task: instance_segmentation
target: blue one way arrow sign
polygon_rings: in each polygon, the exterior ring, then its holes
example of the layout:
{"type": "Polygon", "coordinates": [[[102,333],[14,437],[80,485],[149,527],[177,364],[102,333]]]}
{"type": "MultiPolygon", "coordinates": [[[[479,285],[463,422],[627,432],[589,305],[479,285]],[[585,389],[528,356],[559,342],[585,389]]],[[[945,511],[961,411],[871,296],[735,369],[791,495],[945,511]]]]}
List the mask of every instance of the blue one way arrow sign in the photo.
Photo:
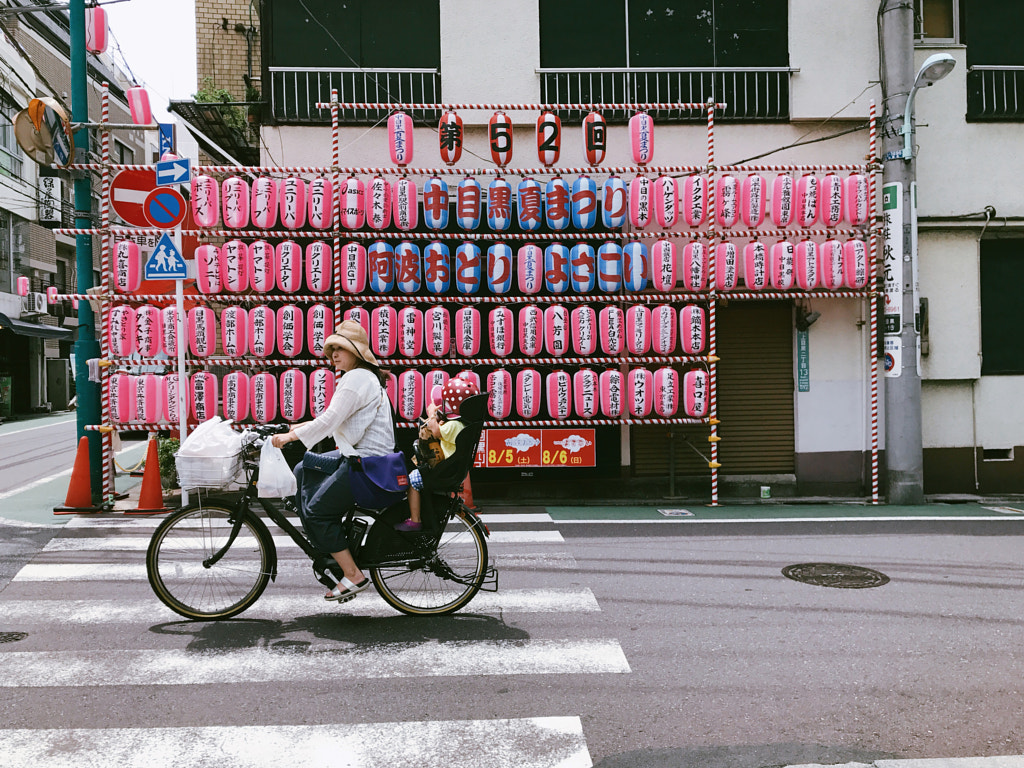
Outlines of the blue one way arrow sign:
{"type": "Polygon", "coordinates": [[[153,252],[146,263],[144,278],[148,280],[183,280],[187,278],[187,268],[183,258],[169,235],[165,232],[158,242],[153,252]]]}
{"type": "Polygon", "coordinates": [[[156,167],[156,183],[160,186],[177,184],[189,181],[190,177],[190,160],[186,158],[162,161],[157,162],[156,167]]]}

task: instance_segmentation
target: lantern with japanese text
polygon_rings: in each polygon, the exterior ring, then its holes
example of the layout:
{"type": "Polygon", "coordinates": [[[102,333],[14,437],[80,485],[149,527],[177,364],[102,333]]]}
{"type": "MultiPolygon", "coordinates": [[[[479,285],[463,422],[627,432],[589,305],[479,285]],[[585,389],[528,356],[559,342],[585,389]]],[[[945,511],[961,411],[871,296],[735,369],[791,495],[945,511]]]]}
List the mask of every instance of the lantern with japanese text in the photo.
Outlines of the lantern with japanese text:
{"type": "Polygon", "coordinates": [[[630,181],[628,194],[630,221],[633,227],[642,229],[648,225],[651,219],[652,197],[652,183],[649,178],[641,175],[636,177],[630,181]]]}
{"type": "Polygon", "coordinates": [[[805,228],[810,227],[819,219],[819,185],[817,177],[810,175],[804,175],[799,178],[796,183],[794,202],[798,225],[805,228]]]}
{"type": "Polygon", "coordinates": [[[654,411],[659,417],[666,418],[673,417],[678,410],[679,398],[679,374],[674,368],[664,367],[654,372],[653,379],[653,399],[654,411]]]}
{"type": "Polygon", "coordinates": [[[194,252],[197,285],[203,294],[215,294],[221,292],[220,251],[216,246],[209,244],[204,244],[197,247],[194,252]]]}
{"type": "Polygon", "coordinates": [[[267,293],[275,287],[276,277],[275,248],[265,240],[255,240],[249,247],[249,282],[252,289],[261,293],[267,293]]]}
{"type": "Polygon", "coordinates": [[[605,227],[614,229],[622,227],[626,220],[628,209],[628,194],[626,185],[623,179],[613,174],[603,184],[602,221],[605,227]]]}
{"type": "Polygon", "coordinates": [[[768,270],[768,254],[764,243],[756,239],[743,247],[744,275],[745,284],[748,289],[754,291],[762,290],[768,286],[769,279],[768,270]]]}
{"type": "MultiPolygon", "coordinates": [[[[335,389],[336,379],[334,371],[328,368],[317,368],[310,373],[308,378],[309,394],[309,409],[311,417],[315,418],[324,412],[330,403],[335,389]]],[[[394,374],[389,374],[389,379],[394,379],[394,374]]],[[[391,401],[394,402],[394,396],[391,401]]]]}
{"type": "Polygon", "coordinates": [[[307,384],[305,373],[298,369],[289,369],[281,374],[279,386],[281,415],[287,422],[297,422],[305,417],[307,384]]]}
{"type": "Polygon", "coordinates": [[[697,355],[703,353],[705,344],[706,324],[706,313],[703,308],[695,305],[686,305],[679,311],[679,330],[683,351],[689,355],[697,355]]]}
{"type": "Polygon", "coordinates": [[[340,223],[341,227],[352,230],[358,230],[363,229],[366,217],[365,186],[363,181],[357,177],[351,176],[340,183],[340,223]]]}
{"type": "Polygon", "coordinates": [[[295,357],[301,354],[303,350],[303,328],[305,319],[302,309],[293,305],[287,305],[277,309],[277,344],[280,354],[286,357],[295,357]]]}
{"type": "Polygon", "coordinates": [[[683,217],[686,224],[691,227],[697,227],[703,224],[707,216],[708,202],[708,178],[700,173],[685,177],[680,194],[683,212],[683,217]]]}
{"type": "Polygon", "coordinates": [[[225,418],[234,421],[243,421],[248,417],[250,404],[250,378],[244,371],[232,371],[222,379],[222,407],[225,418]]]}
{"type": "Polygon", "coordinates": [[[449,194],[447,182],[437,176],[433,176],[426,181],[423,186],[423,217],[426,227],[433,230],[442,230],[447,228],[449,217],[449,194]]]}
{"type": "Polygon", "coordinates": [[[561,231],[567,229],[571,221],[571,189],[568,183],[558,175],[548,181],[545,188],[544,205],[545,219],[549,228],[554,231],[561,231]]]}
{"type": "Polygon", "coordinates": [[[570,334],[570,312],[564,305],[553,305],[544,310],[544,340],[547,353],[552,356],[562,356],[568,351],[570,334]]]}
{"type": "Polygon", "coordinates": [[[633,115],[629,121],[629,130],[630,142],[633,160],[637,165],[645,165],[653,160],[654,138],[653,134],[654,126],[653,120],[647,112],[640,112],[633,115]]]}
{"type": "Polygon", "coordinates": [[[421,255],[419,246],[407,241],[403,241],[395,249],[395,274],[397,288],[403,293],[409,294],[418,292],[422,284],[422,276],[421,255]]]}
{"type": "Polygon", "coordinates": [[[161,317],[162,339],[162,348],[167,355],[173,357],[177,355],[177,343],[179,334],[178,329],[178,318],[177,309],[174,305],[160,309],[161,317]]]}
{"type": "Polygon", "coordinates": [[[190,186],[190,202],[193,218],[196,224],[201,227],[214,227],[218,222],[220,203],[219,196],[220,186],[213,177],[203,174],[198,174],[191,179],[190,186]]]}
{"type": "Polygon", "coordinates": [[[488,226],[495,231],[503,231],[510,228],[512,220],[512,187],[505,179],[498,177],[491,181],[488,187],[487,202],[487,216],[488,226]]]}
{"type": "Polygon", "coordinates": [[[578,243],[570,249],[569,255],[570,269],[570,280],[573,291],[577,293],[589,293],[594,290],[596,283],[596,256],[593,247],[587,243],[578,243]]]}
{"type": "Polygon", "coordinates": [[[216,415],[217,406],[219,398],[218,394],[219,384],[217,376],[209,372],[197,372],[192,375],[190,381],[191,407],[192,415],[197,421],[202,422],[212,418],[216,415]]]}
{"type": "Polygon", "coordinates": [[[276,275],[276,282],[279,290],[286,293],[293,293],[301,290],[302,280],[302,248],[292,240],[287,240],[278,244],[275,249],[276,275]]]}
{"type": "MultiPolygon", "coordinates": [[[[181,386],[179,374],[173,373],[162,376],[159,384],[163,402],[164,411],[168,421],[175,423],[179,421],[182,410],[181,399],[186,388],[181,386]]],[[[184,408],[187,412],[187,403],[184,408]]]]}
{"type": "Polygon", "coordinates": [[[569,373],[563,370],[557,370],[547,375],[545,384],[547,405],[549,417],[553,419],[564,419],[569,417],[571,413],[572,403],[571,385],[572,381],[569,373]]]}
{"type": "Polygon", "coordinates": [[[384,374],[384,388],[391,403],[392,408],[397,414],[398,396],[398,377],[392,372],[389,371],[384,374]]]}
{"type": "Polygon", "coordinates": [[[424,400],[424,408],[428,409],[431,403],[440,403],[442,399],[441,393],[445,385],[449,380],[449,374],[445,371],[441,369],[434,369],[427,371],[424,375],[424,384],[423,388],[424,400]]]}
{"type": "Polygon", "coordinates": [[[642,368],[635,368],[630,370],[627,376],[627,397],[630,415],[637,418],[644,418],[650,415],[653,404],[653,375],[649,370],[642,368]]]}
{"type": "Polygon", "coordinates": [[[250,382],[250,409],[254,420],[259,423],[267,423],[276,419],[278,399],[278,385],[277,378],[269,372],[262,372],[252,376],[250,382]]]}
{"type": "Polygon", "coordinates": [[[440,119],[438,129],[439,150],[442,161],[450,166],[456,164],[461,157],[463,148],[464,134],[463,120],[456,112],[445,111],[440,119]]]}
{"type": "Polygon", "coordinates": [[[277,221],[278,205],[278,182],[274,179],[267,177],[259,177],[252,183],[251,192],[250,214],[253,226],[266,229],[274,227],[277,221]]]}
{"type": "Polygon", "coordinates": [[[716,286],[718,290],[732,290],[736,288],[738,276],[737,259],[737,250],[735,244],[731,242],[723,242],[715,247],[716,286]]]}
{"type": "Polygon", "coordinates": [[[766,199],[767,183],[764,177],[758,174],[750,174],[742,182],[741,192],[740,209],[744,225],[750,228],[755,228],[760,226],[764,220],[766,209],[766,199]]]}
{"type": "Polygon", "coordinates": [[[248,182],[239,177],[231,177],[222,182],[221,189],[222,221],[227,228],[238,229],[247,227],[249,223],[250,188],[248,182]]]}
{"type": "Polygon", "coordinates": [[[497,369],[487,374],[488,406],[488,414],[495,419],[506,419],[511,412],[513,395],[511,374],[506,369],[497,369]]]}
{"type": "Polygon", "coordinates": [[[683,377],[683,389],[684,409],[687,415],[694,418],[703,418],[707,416],[709,407],[708,388],[708,375],[706,371],[699,369],[694,369],[685,373],[683,377]]]}
{"type": "Polygon", "coordinates": [[[599,404],[599,377],[593,369],[583,368],[578,370],[573,374],[571,389],[573,393],[574,410],[577,417],[589,419],[597,415],[599,404]]]}
{"type": "Polygon", "coordinates": [[[561,141],[561,119],[551,111],[544,110],[538,117],[536,135],[538,156],[542,165],[549,166],[556,164],[559,160],[561,141]]]}
{"type": "Polygon", "coordinates": [[[677,341],[676,320],[676,314],[674,308],[668,304],[663,304],[653,307],[650,311],[651,335],[651,348],[658,355],[670,355],[674,353],[677,341]]]}
{"type": "Polygon", "coordinates": [[[845,213],[847,221],[854,226],[858,226],[867,222],[870,214],[869,188],[868,179],[864,174],[852,174],[844,182],[844,191],[843,196],[845,203],[845,213]]]}
{"type": "Polygon", "coordinates": [[[476,294],[481,286],[482,274],[482,261],[480,247],[474,243],[466,243],[460,245],[456,248],[454,263],[455,263],[454,276],[456,289],[460,294],[469,295],[476,294]]]}
{"type": "Polygon", "coordinates": [[[488,315],[488,338],[491,353],[499,357],[505,357],[511,354],[515,341],[515,337],[512,311],[505,307],[498,307],[491,310],[488,315]]]}
{"type": "Polygon", "coordinates": [[[498,111],[493,114],[488,122],[488,138],[491,155],[494,163],[500,167],[506,166],[511,160],[513,149],[512,119],[504,112],[498,111]]]}
{"type": "Polygon", "coordinates": [[[243,241],[235,239],[224,243],[220,250],[220,284],[229,291],[235,293],[246,292],[249,287],[249,246],[243,241]]]}
{"type": "Polygon", "coordinates": [[[788,174],[780,174],[772,181],[771,217],[774,224],[779,227],[785,227],[792,223],[794,216],[794,194],[795,194],[793,177],[788,174]]]}
{"type": "Polygon", "coordinates": [[[361,243],[352,241],[342,246],[341,253],[341,288],[345,293],[354,294],[362,293],[366,289],[367,275],[367,260],[366,249],[361,243]]]}
{"type": "Polygon", "coordinates": [[[528,419],[536,417],[540,411],[541,401],[541,374],[534,369],[526,368],[519,371],[516,377],[515,391],[516,395],[516,409],[521,418],[528,419]]]}
{"type": "Polygon", "coordinates": [[[388,120],[389,147],[392,164],[400,166],[406,166],[412,161],[413,153],[413,122],[411,116],[401,111],[392,114],[388,120]]]}
{"type": "Polygon", "coordinates": [[[136,416],[135,386],[134,377],[124,373],[116,373],[111,376],[108,390],[110,415],[116,423],[125,423],[134,421],[136,416]]]}
{"type": "Polygon", "coordinates": [[[600,290],[607,293],[615,293],[620,291],[622,287],[622,249],[616,242],[606,242],[598,248],[597,263],[597,282],[600,290]]]}
{"type": "Polygon", "coordinates": [[[571,336],[574,350],[577,355],[585,356],[593,353],[597,349],[598,337],[597,327],[598,323],[597,315],[594,309],[588,306],[579,306],[572,310],[570,317],[571,336]]]}
{"type": "Polygon", "coordinates": [[[267,306],[257,306],[249,311],[248,324],[248,333],[251,353],[258,357],[268,357],[274,354],[275,342],[276,319],[274,310],[267,306]]]}
{"type": "Polygon", "coordinates": [[[794,255],[794,261],[795,281],[798,288],[807,291],[813,290],[818,286],[820,269],[818,247],[814,241],[806,239],[796,245],[794,255]]]}
{"type": "Polygon", "coordinates": [[[458,183],[456,198],[456,222],[461,229],[468,230],[476,230],[480,225],[482,209],[482,194],[480,185],[472,176],[468,176],[458,183]]]}
{"type": "Polygon", "coordinates": [[[305,226],[307,210],[306,195],[307,188],[305,180],[297,177],[287,177],[279,182],[278,193],[280,223],[287,229],[301,229],[305,226]]]}
{"type": "Polygon", "coordinates": [[[794,271],[794,247],[792,243],[787,241],[780,241],[772,246],[770,250],[770,282],[773,288],[780,290],[787,290],[793,287],[795,278],[794,271]]]}
{"type": "Polygon", "coordinates": [[[647,246],[641,241],[632,241],[623,246],[623,285],[626,291],[635,292],[640,292],[645,290],[647,286],[650,267],[647,246]]]}
{"type": "Polygon", "coordinates": [[[333,222],[333,183],[331,179],[326,177],[316,177],[309,182],[307,189],[307,219],[310,226],[315,229],[331,229],[333,222]]]}
{"type": "Polygon", "coordinates": [[[393,224],[397,229],[405,231],[416,229],[418,222],[418,190],[415,182],[404,177],[395,181],[392,199],[392,212],[393,224]]]}
{"type": "Polygon", "coordinates": [[[820,181],[818,193],[820,200],[819,204],[822,223],[826,228],[835,228],[843,216],[843,181],[834,173],[828,173],[820,181]]]}
{"type": "Polygon", "coordinates": [[[162,327],[160,311],[157,307],[150,305],[145,305],[138,308],[135,312],[136,316],[135,320],[136,350],[143,357],[154,357],[162,351],[162,327]]]}
{"type": "Polygon", "coordinates": [[[391,225],[392,206],[392,188],[390,182],[377,174],[367,183],[365,191],[365,220],[368,227],[375,230],[387,229],[391,225]]]}
{"type": "Polygon", "coordinates": [[[609,369],[599,373],[599,384],[601,411],[606,418],[621,418],[625,408],[625,389],[622,372],[616,369],[609,369]]]}
{"type": "Polygon", "coordinates": [[[518,201],[517,210],[519,226],[525,231],[534,231],[540,228],[543,222],[542,211],[542,193],[540,184],[534,178],[526,177],[519,184],[517,188],[517,197],[518,201]]]}
{"type": "Polygon", "coordinates": [[[372,351],[378,358],[389,358],[393,356],[397,348],[398,338],[397,311],[390,305],[381,305],[370,311],[370,328],[369,339],[372,351]]]}
{"type": "Polygon", "coordinates": [[[136,418],[148,424],[159,422],[163,417],[163,403],[160,390],[160,379],[156,374],[148,373],[135,377],[136,418]]]}
{"type": "Polygon", "coordinates": [[[451,283],[451,261],[449,248],[447,243],[436,241],[431,243],[423,250],[423,264],[424,276],[423,281],[428,292],[434,294],[443,294],[449,291],[451,283]]]}
{"type": "Polygon", "coordinates": [[[539,355],[542,351],[543,339],[543,312],[537,305],[525,305],[518,311],[518,331],[519,345],[521,353],[531,357],[539,355]]]}
{"type": "Polygon", "coordinates": [[[517,256],[518,268],[518,286],[520,291],[529,295],[539,293],[543,286],[544,254],[540,247],[532,244],[528,244],[519,248],[517,256]]]}
{"type": "Polygon", "coordinates": [[[473,357],[477,355],[480,349],[481,322],[479,310],[473,307],[461,307],[455,311],[455,343],[457,355],[461,357],[473,357]]]}
{"type": "Polygon", "coordinates": [[[678,219],[679,210],[678,199],[678,189],[675,179],[669,176],[661,176],[654,181],[651,195],[654,214],[655,219],[659,227],[667,229],[674,227],[678,219]]]}
{"type": "Polygon", "coordinates": [[[716,200],[716,221],[719,226],[729,228],[735,225],[739,217],[740,200],[739,183],[735,176],[726,174],[718,178],[716,200]]]}
{"type": "Polygon", "coordinates": [[[676,249],[672,240],[662,239],[655,242],[651,249],[651,276],[654,289],[661,292],[671,291],[675,288],[676,249]]]}
{"type": "Polygon", "coordinates": [[[248,350],[248,313],[244,308],[237,306],[231,306],[223,310],[220,317],[221,325],[221,342],[224,353],[232,357],[241,357],[246,355],[248,350]]]}
{"type": "Polygon", "coordinates": [[[858,290],[864,288],[868,281],[868,259],[867,246],[863,240],[855,239],[849,239],[843,245],[844,284],[849,288],[858,290]]]}
{"type": "Polygon", "coordinates": [[[489,292],[497,294],[503,294],[510,291],[512,279],[512,251],[510,246],[505,243],[496,243],[488,247],[487,254],[487,281],[489,292]]]}
{"type": "Polygon", "coordinates": [[[451,320],[449,310],[442,306],[436,305],[423,310],[423,317],[425,344],[427,354],[434,357],[443,357],[448,355],[451,337],[451,320]]]}
{"type": "Polygon", "coordinates": [[[310,291],[314,293],[325,293],[331,290],[333,282],[333,262],[331,246],[322,241],[315,241],[306,246],[305,253],[305,269],[306,283],[310,291]]]}
{"type": "Polygon", "coordinates": [[[635,305],[628,308],[625,314],[625,338],[627,350],[634,355],[646,355],[650,350],[651,337],[650,330],[651,320],[649,308],[644,305],[635,305]]]}
{"type": "Polygon", "coordinates": [[[370,314],[368,310],[362,307],[352,307],[345,310],[343,316],[343,320],[351,320],[362,326],[368,336],[370,329],[370,314]]]}
{"type": "Polygon", "coordinates": [[[690,292],[701,292],[706,289],[708,276],[708,249],[702,242],[693,241],[684,246],[681,267],[683,283],[686,290],[690,292]]]}
{"type": "Polygon", "coordinates": [[[393,290],[395,281],[395,252],[390,243],[383,241],[376,241],[370,245],[367,253],[368,261],[369,284],[372,292],[379,293],[387,293],[393,290]]]}
{"type": "Polygon", "coordinates": [[[562,243],[552,243],[544,248],[543,271],[545,289],[551,294],[561,294],[568,291],[570,282],[569,265],[569,249],[562,243]]]}
{"type": "Polygon", "coordinates": [[[587,175],[581,175],[572,183],[571,206],[572,225],[577,229],[586,230],[592,229],[596,225],[598,213],[598,197],[596,181],[587,175]]]}
{"type": "Polygon", "coordinates": [[[114,250],[114,286],[117,291],[123,293],[133,293],[139,290],[142,280],[142,269],[140,249],[138,243],[128,240],[117,241],[114,250]]]}
{"type": "Polygon", "coordinates": [[[618,355],[623,351],[625,344],[624,313],[621,308],[614,306],[605,306],[599,313],[598,317],[599,335],[602,351],[607,355],[618,355]]]}
{"type": "Polygon", "coordinates": [[[842,243],[834,239],[830,239],[822,243],[820,249],[820,285],[827,290],[838,290],[843,286],[844,276],[844,251],[842,243]]]}
{"type": "Polygon", "coordinates": [[[607,122],[601,113],[591,111],[584,119],[582,127],[584,147],[587,163],[593,166],[599,165],[604,159],[607,147],[607,122]]]}
{"type": "Polygon", "coordinates": [[[421,354],[423,346],[423,316],[421,311],[414,307],[403,307],[398,313],[398,326],[399,330],[398,347],[398,353],[406,357],[417,357],[421,354]]]}
{"type": "Polygon", "coordinates": [[[193,307],[188,311],[187,330],[189,349],[192,355],[199,357],[205,357],[214,353],[216,341],[216,323],[214,311],[208,307],[193,307]]]}
{"type": "Polygon", "coordinates": [[[398,374],[397,389],[398,414],[407,421],[414,421],[422,415],[424,400],[424,385],[422,373],[414,369],[407,369],[398,374]]]}

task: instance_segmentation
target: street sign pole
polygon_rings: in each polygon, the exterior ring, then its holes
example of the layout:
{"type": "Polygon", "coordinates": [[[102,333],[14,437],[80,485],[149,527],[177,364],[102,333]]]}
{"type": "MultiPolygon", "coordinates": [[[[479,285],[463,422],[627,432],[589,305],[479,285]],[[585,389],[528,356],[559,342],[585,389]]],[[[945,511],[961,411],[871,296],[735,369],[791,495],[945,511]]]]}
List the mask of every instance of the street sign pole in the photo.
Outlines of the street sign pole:
{"type": "MultiPolygon", "coordinates": [[[[185,374],[185,349],[186,329],[184,303],[183,279],[175,279],[175,286],[177,327],[178,388],[179,441],[183,443],[187,435],[187,380],[185,374]]],[[[179,227],[174,232],[175,244],[180,252],[181,244],[181,231],[179,227]]],[[[188,491],[182,486],[181,493],[181,502],[182,508],[188,504],[188,491]]]]}

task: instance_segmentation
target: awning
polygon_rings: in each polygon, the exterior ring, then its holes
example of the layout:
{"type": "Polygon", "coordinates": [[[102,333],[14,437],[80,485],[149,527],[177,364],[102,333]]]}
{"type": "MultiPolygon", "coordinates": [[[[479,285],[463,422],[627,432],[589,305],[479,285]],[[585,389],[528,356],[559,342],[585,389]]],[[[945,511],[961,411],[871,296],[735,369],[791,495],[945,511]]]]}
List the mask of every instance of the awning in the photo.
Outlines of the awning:
{"type": "Polygon", "coordinates": [[[19,335],[67,341],[71,340],[74,333],[73,329],[42,325],[9,318],[6,314],[0,313],[0,328],[5,328],[19,335]]]}
{"type": "Polygon", "coordinates": [[[199,146],[216,161],[225,164],[231,161],[222,153],[226,151],[244,165],[257,166],[260,162],[260,149],[250,145],[241,131],[227,124],[222,111],[223,105],[207,104],[198,104],[193,101],[171,100],[168,111],[175,113],[203,134],[206,138],[196,137],[199,146]]]}

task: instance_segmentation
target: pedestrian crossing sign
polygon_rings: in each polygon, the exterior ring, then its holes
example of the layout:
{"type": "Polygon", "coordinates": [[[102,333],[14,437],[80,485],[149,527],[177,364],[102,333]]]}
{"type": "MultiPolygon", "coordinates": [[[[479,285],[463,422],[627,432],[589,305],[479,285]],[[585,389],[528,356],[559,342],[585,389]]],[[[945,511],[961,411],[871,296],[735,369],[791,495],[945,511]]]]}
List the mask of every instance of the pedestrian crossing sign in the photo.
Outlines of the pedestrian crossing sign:
{"type": "Polygon", "coordinates": [[[148,280],[183,280],[187,278],[187,270],[185,261],[168,233],[164,233],[151,254],[146,264],[144,277],[148,280]]]}

